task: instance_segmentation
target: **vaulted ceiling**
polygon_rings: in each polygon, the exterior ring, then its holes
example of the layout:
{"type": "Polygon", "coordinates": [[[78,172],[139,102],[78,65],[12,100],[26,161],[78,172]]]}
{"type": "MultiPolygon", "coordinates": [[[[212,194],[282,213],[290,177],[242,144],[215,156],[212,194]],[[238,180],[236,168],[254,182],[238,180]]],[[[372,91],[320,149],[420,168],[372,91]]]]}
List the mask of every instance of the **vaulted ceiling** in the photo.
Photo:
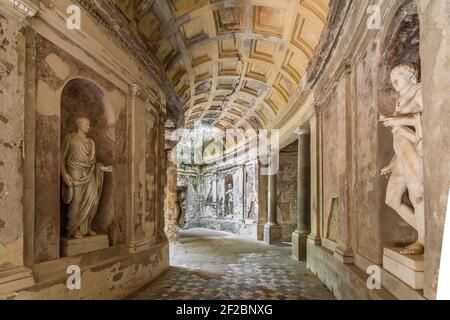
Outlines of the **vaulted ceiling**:
{"type": "Polygon", "coordinates": [[[116,5],[127,19],[131,28],[137,33],[151,52],[159,61],[178,97],[177,101],[181,104],[187,126],[198,123],[209,124],[224,129],[232,128],[255,129],[267,126],[269,122],[277,116],[300,86],[308,64],[312,58],[327,17],[329,0],[114,0],[116,5]]]}

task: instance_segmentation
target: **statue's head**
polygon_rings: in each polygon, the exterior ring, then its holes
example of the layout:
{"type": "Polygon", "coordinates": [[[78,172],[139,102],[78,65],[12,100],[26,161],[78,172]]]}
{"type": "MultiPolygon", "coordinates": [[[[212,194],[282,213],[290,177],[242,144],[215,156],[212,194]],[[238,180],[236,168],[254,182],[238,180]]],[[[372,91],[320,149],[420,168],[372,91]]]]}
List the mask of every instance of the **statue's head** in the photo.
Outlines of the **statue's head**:
{"type": "Polygon", "coordinates": [[[416,65],[412,63],[405,63],[407,64],[402,64],[398,66],[391,71],[391,81],[394,87],[397,92],[401,92],[407,88],[418,83],[418,69],[416,65]]]}
{"type": "Polygon", "coordinates": [[[76,120],[76,122],[78,130],[79,130],[86,134],[89,132],[90,128],[90,121],[88,118],[84,117],[78,117],[76,120]]]}

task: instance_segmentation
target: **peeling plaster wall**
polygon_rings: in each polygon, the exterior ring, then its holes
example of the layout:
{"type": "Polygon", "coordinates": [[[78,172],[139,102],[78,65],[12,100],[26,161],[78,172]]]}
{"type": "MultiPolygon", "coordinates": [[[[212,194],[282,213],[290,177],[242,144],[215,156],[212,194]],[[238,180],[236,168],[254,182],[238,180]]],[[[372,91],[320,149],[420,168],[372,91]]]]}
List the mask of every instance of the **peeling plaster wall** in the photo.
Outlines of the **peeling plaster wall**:
{"type": "Polygon", "coordinates": [[[0,270],[22,265],[23,259],[23,218],[20,214],[23,210],[23,170],[22,165],[23,153],[24,125],[25,67],[25,38],[22,32],[20,23],[6,12],[1,9],[0,14],[0,270]]]}

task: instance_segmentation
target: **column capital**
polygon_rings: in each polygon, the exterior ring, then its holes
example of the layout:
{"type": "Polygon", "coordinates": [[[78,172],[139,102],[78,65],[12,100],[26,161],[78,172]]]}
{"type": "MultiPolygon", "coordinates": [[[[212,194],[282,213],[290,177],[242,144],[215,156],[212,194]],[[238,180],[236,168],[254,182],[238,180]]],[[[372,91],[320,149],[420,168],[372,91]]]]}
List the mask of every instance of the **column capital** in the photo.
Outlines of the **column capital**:
{"type": "Polygon", "coordinates": [[[306,128],[302,128],[298,127],[295,131],[294,133],[298,135],[299,136],[305,135],[309,135],[310,133],[310,129],[306,128]]]}
{"type": "Polygon", "coordinates": [[[133,82],[130,86],[131,92],[134,95],[132,96],[136,96],[139,92],[141,90],[142,90],[140,86],[138,84],[134,83],[133,82]]]}

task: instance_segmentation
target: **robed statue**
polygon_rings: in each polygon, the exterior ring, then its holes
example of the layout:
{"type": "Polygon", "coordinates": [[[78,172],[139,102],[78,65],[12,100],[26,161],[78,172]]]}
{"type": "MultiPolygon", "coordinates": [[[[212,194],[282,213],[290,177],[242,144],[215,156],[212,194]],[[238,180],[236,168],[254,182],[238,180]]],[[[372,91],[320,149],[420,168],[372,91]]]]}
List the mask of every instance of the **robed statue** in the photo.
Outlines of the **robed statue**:
{"type": "Polygon", "coordinates": [[[96,149],[94,141],[88,137],[90,126],[90,119],[83,117],[76,118],[77,132],[69,133],[64,140],[61,153],[61,172],[63,183],[62,193],[64,203],[68,205],[68,221],[66,226],[67,236],[79,239],[89,236],[95,236],[96,232],[92,230],[92,223],[97,211],[103,187],[103,180],[104,172],[112,172],[112,167],[103,165],[96,162],[96,149]]]}

